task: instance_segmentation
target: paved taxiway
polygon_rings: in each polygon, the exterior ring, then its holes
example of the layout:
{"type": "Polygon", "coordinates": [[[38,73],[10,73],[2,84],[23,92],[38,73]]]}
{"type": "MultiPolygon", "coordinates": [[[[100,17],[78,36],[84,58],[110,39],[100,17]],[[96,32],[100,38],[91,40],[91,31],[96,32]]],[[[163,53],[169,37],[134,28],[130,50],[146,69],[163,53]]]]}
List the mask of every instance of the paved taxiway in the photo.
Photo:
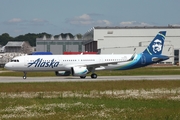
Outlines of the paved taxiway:
{"type": "Polygon", "coordinates": [[[98,78],[96,79],[91,79],[90,76],[88,76],[84,79],[81,79],[78,77],[69,76],[65,77],[26,77],[28,78],[24,80],[22,77],[0,77],[0,83],[6,83],[23,82],[64,82],[81,81],[107,81],[124,80],[180,80],[180,75],[158,75],[154,76],[98,76],[98,78]]]}

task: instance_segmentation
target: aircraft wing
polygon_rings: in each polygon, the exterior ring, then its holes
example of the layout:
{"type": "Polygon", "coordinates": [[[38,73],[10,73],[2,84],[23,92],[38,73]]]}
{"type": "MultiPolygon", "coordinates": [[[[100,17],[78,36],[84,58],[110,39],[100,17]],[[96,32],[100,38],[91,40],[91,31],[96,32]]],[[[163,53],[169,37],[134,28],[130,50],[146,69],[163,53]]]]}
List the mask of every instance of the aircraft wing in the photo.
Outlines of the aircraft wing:
{"type": "Polygon", "coordinates": [[[133,54],[130,59],[123,61],[118,61],[108,62],[104,62],[93,64],[95,63],[91,64],[87,64],[88,67],[93,67],[106,66],[109,64],[116,64],[124,62],[132,61],[134,59],[135,55],[136,54],[133,54]]]}
{"type": "Polygon", "coordinates": [[[66,67],[70,68],[68,67],[82,66],[86,66],[88,68],[96,68],[102,66],[108,66],[108,64],[116,64],[124,62],[132,61],[134,59],[135,55],[136,54],[133,54],[130,59],[124,61],[120,61],[106,62],[93,63],[81,64],[74,64],[66,65],[66,67]]]}

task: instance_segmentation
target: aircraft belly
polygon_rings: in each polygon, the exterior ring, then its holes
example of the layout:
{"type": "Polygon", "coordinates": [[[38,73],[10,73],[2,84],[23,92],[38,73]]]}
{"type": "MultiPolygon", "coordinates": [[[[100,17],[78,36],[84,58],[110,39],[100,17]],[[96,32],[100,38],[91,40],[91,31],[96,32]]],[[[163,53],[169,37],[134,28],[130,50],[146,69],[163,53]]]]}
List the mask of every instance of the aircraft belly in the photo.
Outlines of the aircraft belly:
{"type": "Polygon", "coordinates": [[[120,67],[124,65],[125,64],[109,64],[106,66],[101,66],[94,69],[97,70],[108,70],[117,69],[115,68],[120,67]]]}
{"type": "Polygon", "coordinates": [[[123,69],[126,65],[126,67],[130,65],[129,64],[132,62],[122,62],[124,63],[112,64],[107,65],[109,66],[104,66],[106,70],[120,70],[122,68],[123,69]]]}
{"type": "Polygon", "coordinates": [[[111,66],[105,66],[105,69],[109,70],[116,69],[118,67],[120,67],[120,65],[115,65],[111,66]]]}

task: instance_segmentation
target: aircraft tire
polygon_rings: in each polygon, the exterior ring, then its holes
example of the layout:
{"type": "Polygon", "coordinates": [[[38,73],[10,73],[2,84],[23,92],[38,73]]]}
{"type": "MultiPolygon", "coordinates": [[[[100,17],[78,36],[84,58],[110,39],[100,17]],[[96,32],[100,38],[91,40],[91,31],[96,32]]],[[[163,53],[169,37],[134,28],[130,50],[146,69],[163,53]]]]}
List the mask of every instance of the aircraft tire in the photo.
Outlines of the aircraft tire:
{"type": "Polygon", "coordinates": [[[85,79],[87,77],[85,76],[80,76],[81,79],[85,79]]]}
{"type": "Polygon", "coordinates": [[[96,79],[97,78],[97,74],[93,73],[92,72],[91,77],[92,79],[96,79]]]}

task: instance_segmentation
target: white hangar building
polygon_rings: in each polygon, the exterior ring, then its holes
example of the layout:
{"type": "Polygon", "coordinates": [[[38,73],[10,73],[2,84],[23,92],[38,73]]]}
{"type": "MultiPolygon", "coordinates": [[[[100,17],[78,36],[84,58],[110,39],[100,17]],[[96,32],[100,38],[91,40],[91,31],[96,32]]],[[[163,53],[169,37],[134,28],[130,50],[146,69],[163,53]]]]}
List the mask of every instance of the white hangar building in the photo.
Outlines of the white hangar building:
{"type": "Polygon", "coordinates": [[[180,27],[173,26],[169,25],[170,26],[155,26],[135,27],[94,27],[84,34],[83,39],[87,41],[85,45],[85,50],[90,52],[95,49],[101,54],[130,54],[143,52],[149,44],[152,41],[159,31],[167,31],[166,33],[166,37],[162,54],[171,56],[175,56],[164,62],[164,64],[176,64],[180,62],[179,59],[180,39],[180,27]]]}

